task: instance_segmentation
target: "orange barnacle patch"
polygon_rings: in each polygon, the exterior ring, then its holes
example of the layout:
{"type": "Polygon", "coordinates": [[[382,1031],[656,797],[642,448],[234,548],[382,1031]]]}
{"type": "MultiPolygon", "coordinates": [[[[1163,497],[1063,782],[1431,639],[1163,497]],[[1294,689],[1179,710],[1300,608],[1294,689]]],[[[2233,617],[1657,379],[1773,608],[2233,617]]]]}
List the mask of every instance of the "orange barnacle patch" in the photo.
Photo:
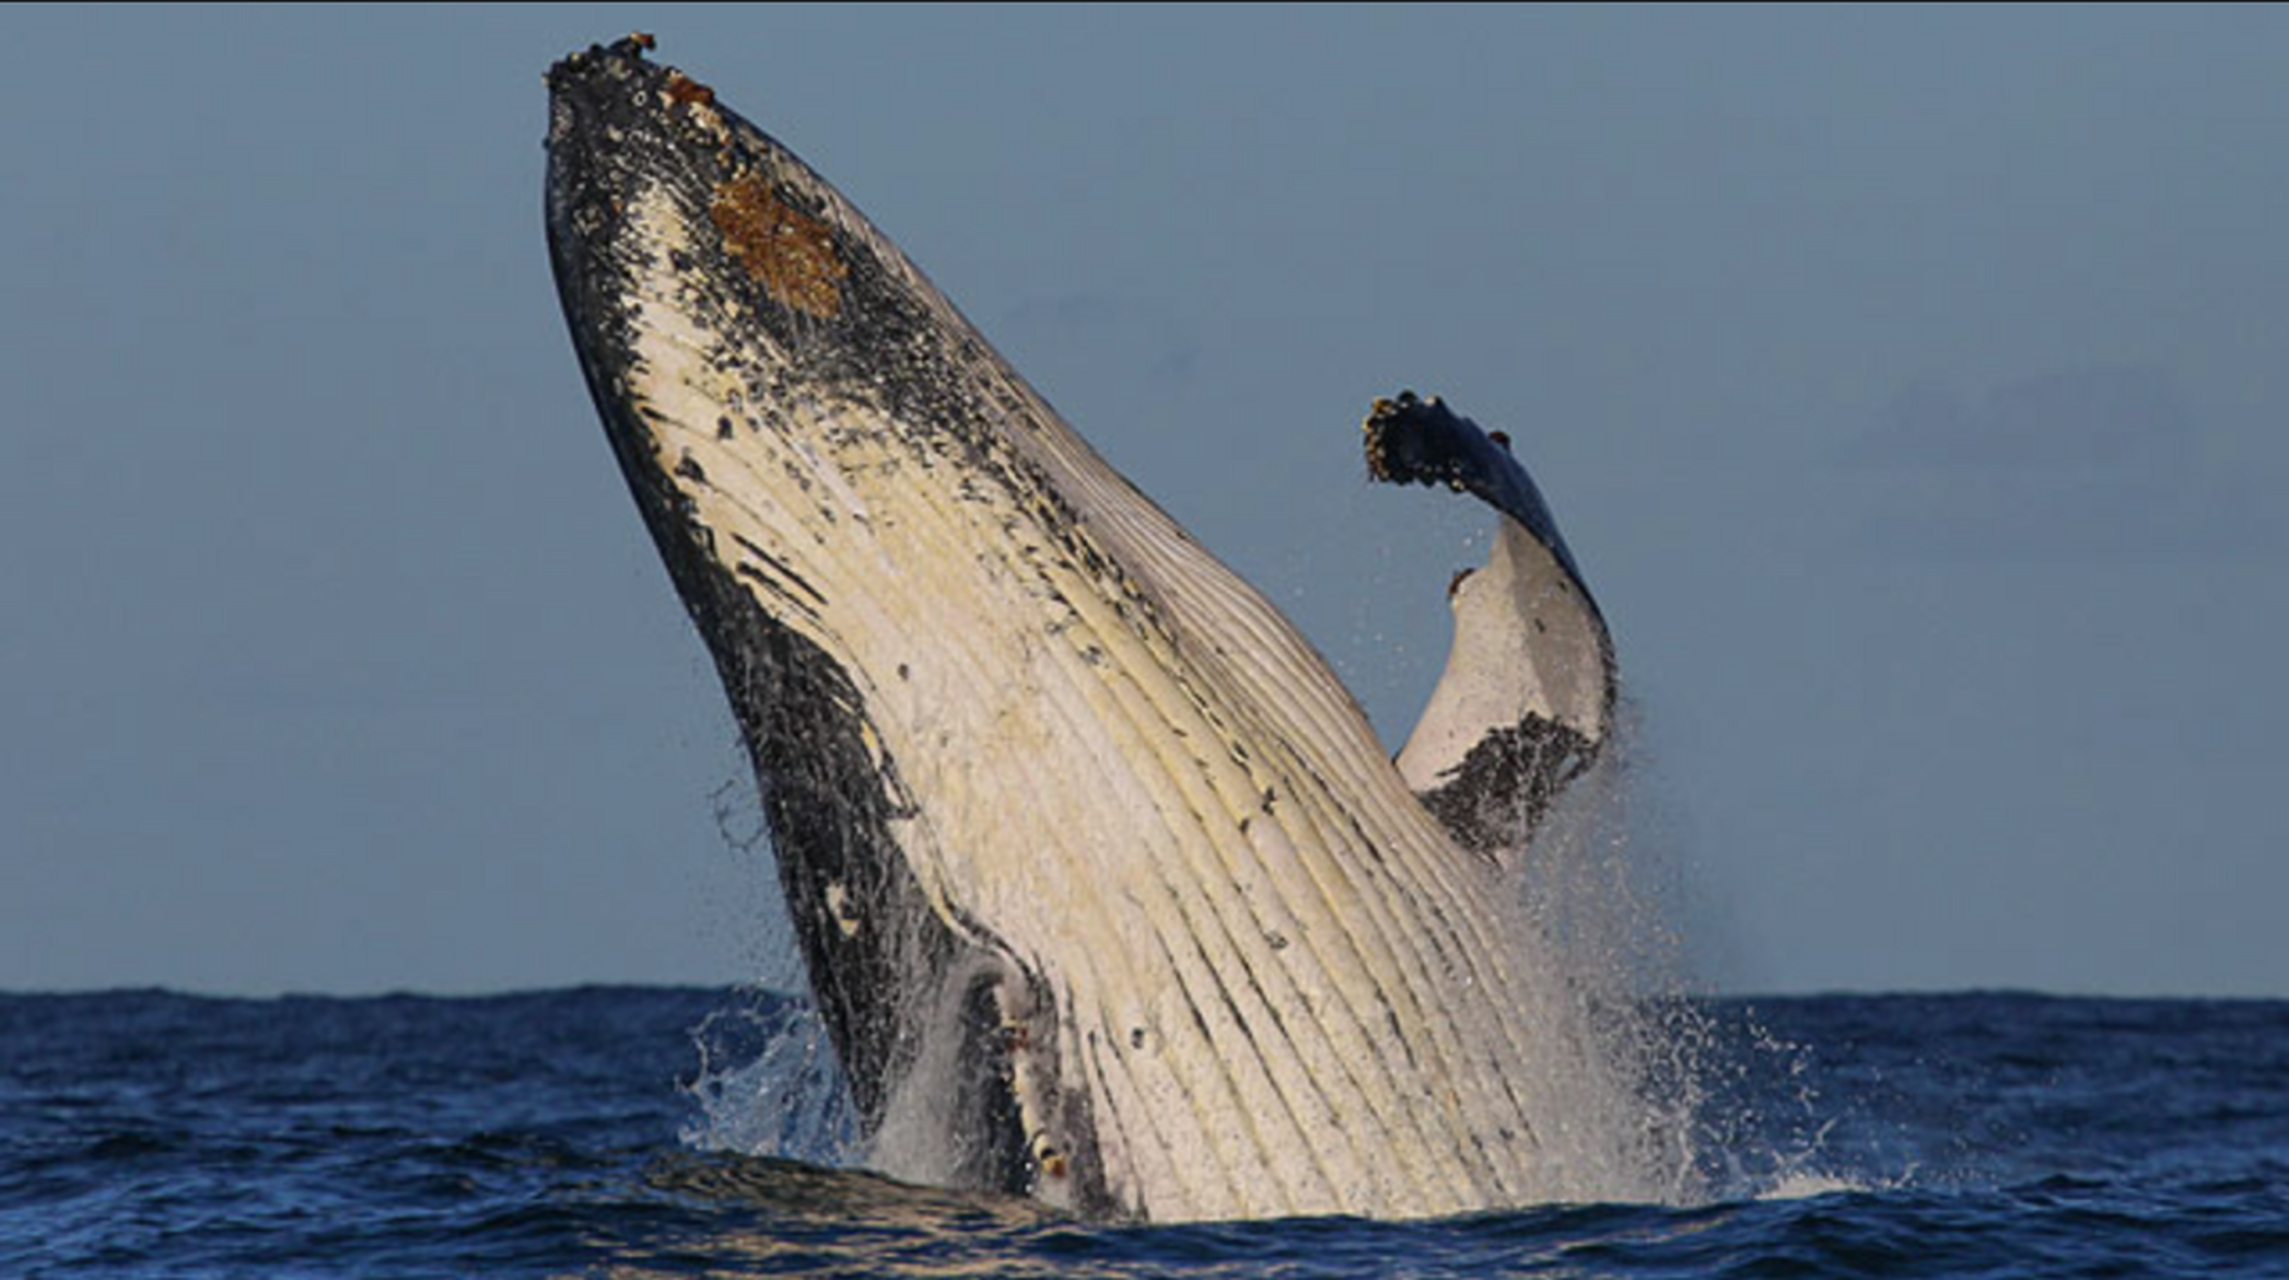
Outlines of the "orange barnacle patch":
{"type": "Polygon", "coordinates": [[[665,89],[666,95],[674,102],[687,105],[710,105],[714,96],[712,89],[686,76],[682,72],[671,69],[667,75],[665,89]]]}
{"type": "Polygon", "coordinates": [[[837,256],[826,224],[784,204],[761,176],[748,171],[717,187],[709,215],[724,238],[726,248],[751,275],[761,280],[770,296],[779,303],[824,319],[838,314],[842,300],[837,284],[848,275],[848,268],[837,256]]]}

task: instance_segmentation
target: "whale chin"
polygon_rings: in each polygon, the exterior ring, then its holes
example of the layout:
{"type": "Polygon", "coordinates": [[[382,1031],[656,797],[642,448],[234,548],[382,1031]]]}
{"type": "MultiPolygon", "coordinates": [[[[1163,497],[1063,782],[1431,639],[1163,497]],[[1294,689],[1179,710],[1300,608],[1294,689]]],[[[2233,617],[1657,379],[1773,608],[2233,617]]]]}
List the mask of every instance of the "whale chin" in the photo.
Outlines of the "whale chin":
{"type": "Polygon", "coordinates": [[[1645,1124],[1541,942],[1507,916],[1508,869],[1559,791],[1598,759],[1615,701],[1613,647],[1570,551],[1506,439],[1411,394],[1375,404],[1365,429],[1375,479],[1447,485],[1486,501],[1500,529],[1490,563],[1457,583],[1455,649],[1422,724],[1394,764],[1328,666],[1284,617],[1094,454],[895,247],[801,161],[633,38],[571,55],[551,69],[546,225],[561,301],[604,431],[676,588],[711,653],[756,771],[776,860],[815,996],[881,1169],[914,1180],[1025,1193],[1096,1216],[1167,1220],[1333,1213],[1412,1217],[1552,1200],[1648,1198],[1645,1124]]]}

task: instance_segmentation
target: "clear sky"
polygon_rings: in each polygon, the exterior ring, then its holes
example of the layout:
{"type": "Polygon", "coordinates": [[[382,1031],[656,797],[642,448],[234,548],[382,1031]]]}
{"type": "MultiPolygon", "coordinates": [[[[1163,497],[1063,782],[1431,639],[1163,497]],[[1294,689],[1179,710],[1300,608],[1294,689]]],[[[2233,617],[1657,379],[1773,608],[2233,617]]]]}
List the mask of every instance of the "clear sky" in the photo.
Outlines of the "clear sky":
{"type": "Polygon", "coordinates": [[[1516,437],[1611,619],[1638,719],[1639,850],[1683,876],[1709,982],[1747,991],[2022,986],[2074,992],[2289,995],[2289,511],[2289,9],[1499,10],[1356,11],[204,10],[14,10],[0,100],[0,375],[0,989],[160,984],[214,991],[480,990],[587,981],[794,981],[730,719],[603,444],[555,305],[540,225],[545,66],[565,51],[633,28],[820,169],[905,248],[1110,459],[1299,619],[1392,739],[1403,735],[1444,654],[1443,587],[1477,521],[1436,494],[1366,488],[1356,424],[1372,396],[1415,386],[1516,437]]]}

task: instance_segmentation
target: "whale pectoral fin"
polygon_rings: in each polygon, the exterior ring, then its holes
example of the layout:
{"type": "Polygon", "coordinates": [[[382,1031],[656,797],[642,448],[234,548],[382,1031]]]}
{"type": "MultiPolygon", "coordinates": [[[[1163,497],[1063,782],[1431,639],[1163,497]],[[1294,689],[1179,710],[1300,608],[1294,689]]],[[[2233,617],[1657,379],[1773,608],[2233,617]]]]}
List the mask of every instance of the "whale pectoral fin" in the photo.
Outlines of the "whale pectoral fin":
{"type": "Polygon", "coordinates": [[[1364,426],[1370,478],[1389,483],[1439,484],[1478,496],[1500,514],[1488,565],[1456,576],[1449,590],[1456,628],[1445,671],[1396,764],[1420,800],[1462,845],[1493,858],[1521,851],[1558,791],[1593,764],[1608,734],[1616,693],[1614,653],[1602,616],[1533,481],[1510,451],[1507,436],[1484,431],[1434,398],[1425,401],[1408,392],[1376,403],[1364,426]]]}

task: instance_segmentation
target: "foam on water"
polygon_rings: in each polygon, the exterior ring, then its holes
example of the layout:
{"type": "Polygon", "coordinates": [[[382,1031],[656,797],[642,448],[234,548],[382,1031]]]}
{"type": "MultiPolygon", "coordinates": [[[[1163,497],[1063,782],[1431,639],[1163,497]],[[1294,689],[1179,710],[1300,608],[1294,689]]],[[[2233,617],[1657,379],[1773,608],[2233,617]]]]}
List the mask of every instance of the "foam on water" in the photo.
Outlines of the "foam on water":
{"type": "Polygon", "coordinates": [[[1784,1201],[1814,1198],[1834,1194],[1865,1192],[1889,1188],[1880,1183],[1836,1174],[1803,1171],[1784,1176],[1778,1181],[1756,1192],[1752,1198],[1762,1201],[1784,1201]]]}

